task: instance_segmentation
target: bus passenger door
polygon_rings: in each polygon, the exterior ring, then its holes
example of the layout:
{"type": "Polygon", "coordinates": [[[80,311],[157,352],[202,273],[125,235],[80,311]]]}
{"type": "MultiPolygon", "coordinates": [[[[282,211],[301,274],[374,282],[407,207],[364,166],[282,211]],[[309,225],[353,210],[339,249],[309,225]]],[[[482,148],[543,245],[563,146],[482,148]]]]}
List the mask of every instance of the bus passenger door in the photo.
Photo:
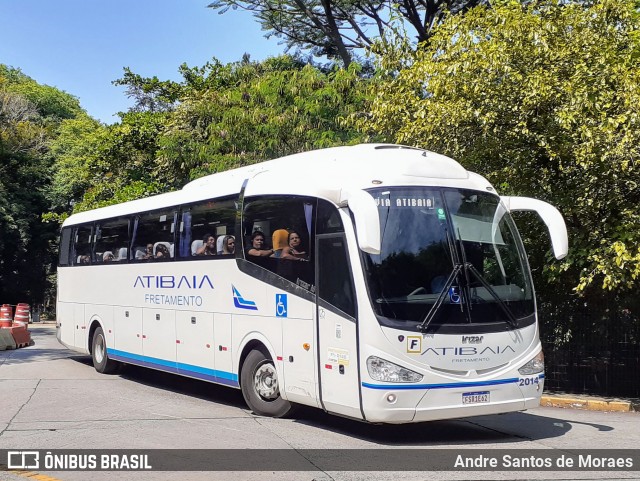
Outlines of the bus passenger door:
{"type": "Polygon", "coordinates": [[[318,341],[318,356],[321,398],[322,406],[328,411],[356,418],[363,418],[360,400],[360,385],[358,359],[358,345],[354,287],[346,247],[346,241],[343,233],[318,235],[316,239],[317,278],[316,278],[318,341]]]}

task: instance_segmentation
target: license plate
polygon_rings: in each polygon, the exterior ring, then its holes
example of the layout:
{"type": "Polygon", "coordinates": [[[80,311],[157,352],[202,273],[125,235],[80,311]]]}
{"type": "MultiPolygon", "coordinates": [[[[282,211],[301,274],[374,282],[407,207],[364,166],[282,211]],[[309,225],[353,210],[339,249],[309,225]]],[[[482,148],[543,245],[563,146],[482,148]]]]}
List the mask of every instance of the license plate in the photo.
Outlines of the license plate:
{"type": "Polygon", "coordinates": [[[462,404],[469,404],[490,403],[490,391],[483,391],[481,392],[470,392],[462,394],[462,404]]]}

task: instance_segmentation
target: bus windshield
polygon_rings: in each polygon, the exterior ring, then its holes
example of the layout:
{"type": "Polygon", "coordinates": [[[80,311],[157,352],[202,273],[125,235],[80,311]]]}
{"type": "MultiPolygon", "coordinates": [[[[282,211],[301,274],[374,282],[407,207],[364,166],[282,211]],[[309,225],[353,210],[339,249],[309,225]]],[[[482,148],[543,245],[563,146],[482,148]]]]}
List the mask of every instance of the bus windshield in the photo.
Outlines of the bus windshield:
{"type": "Polygon", "coordinates": [[[511,216],[501,204],[498,196],[483,192],[462,189],[410,187],[368,189],[377,203],[380,221],[381,250],[379,255],[363,254],[366,268],[369,292],[375,313],[383,325],[407,329],[414,323],[425,332],[451,327],[456,331],[465,326],[473,325],[490,330],[504,330],[531,324],[535,321],[532,283],[523,247],[511,216]]]}

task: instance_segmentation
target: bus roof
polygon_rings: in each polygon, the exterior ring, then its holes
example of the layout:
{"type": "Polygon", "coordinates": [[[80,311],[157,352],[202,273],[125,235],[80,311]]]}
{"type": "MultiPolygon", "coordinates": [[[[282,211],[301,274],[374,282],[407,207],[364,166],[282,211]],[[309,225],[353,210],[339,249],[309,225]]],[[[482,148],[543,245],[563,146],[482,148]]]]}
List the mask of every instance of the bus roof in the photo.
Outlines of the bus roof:
{"type": "Polygon", "coordinates": [[[69,217],[63,225],[71,225],[191,203],[210,198],[230,196],[239,193],[245,181],[249,180],[244,195],[284,194],[317,196],[339,204],[345,200],[345,192],[383,186],[418,185],[446,186],[484,190],[493,190],[487,180],[476,174],[469,172],[453,159],[423,149],[391,144],[360,144],[353,146],[335,147],[296,154],[202,177],[187,184],[180,190],[75,214],[69,217]]]}

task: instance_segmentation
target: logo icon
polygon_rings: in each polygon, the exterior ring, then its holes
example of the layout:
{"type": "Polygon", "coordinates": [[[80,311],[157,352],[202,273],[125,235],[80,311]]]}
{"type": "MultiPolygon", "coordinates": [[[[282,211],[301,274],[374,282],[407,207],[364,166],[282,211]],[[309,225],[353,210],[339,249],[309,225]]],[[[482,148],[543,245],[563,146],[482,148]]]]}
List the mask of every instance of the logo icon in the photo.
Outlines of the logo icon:
{"type": "Polygon", "coordinates": [[[276,294],[276,317],[287,317],[287,295],[285,294],[276,294]]]}
{"type": "Polygon", "coordinates": [[[451,286],[449,290],[449,294],[450,302],[453,304],[460,304],[461,300],[459,287],[455,286],[451,286]]]}
{"type": "Polygon", "coordinates": [[[39,451],[8,451],[8,461],[7,465],[9,469],[39,469],[39,451]]]}
{"type": "Polygon", "coordinates": [[[422,337],[420,336],[407,336],[407,353],[420,353],[421,351],[421,345],[422,337]]]}
{"type": "Polygon", "coordinates": [[[234,303],[235,307],[243,309],[254,310],[258,309],[254,301],[247,300],[243,298],[237,289],[232,285],[234,303]]]}

